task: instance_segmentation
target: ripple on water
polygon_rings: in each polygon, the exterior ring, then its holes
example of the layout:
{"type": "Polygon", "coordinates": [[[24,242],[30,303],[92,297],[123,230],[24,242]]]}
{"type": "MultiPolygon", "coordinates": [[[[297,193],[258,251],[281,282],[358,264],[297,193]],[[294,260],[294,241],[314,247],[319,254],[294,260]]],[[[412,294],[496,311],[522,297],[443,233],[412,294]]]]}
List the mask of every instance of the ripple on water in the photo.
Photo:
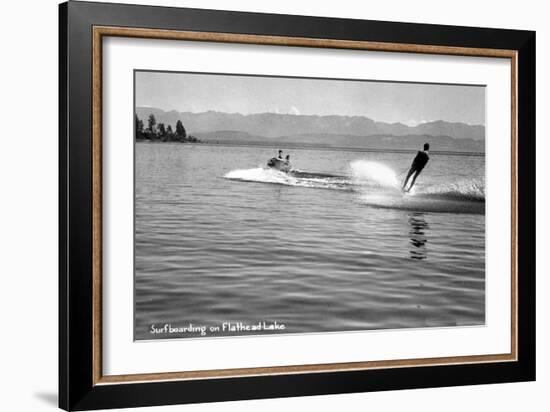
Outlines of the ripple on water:
{"type": "MultiPolygon", "coordinates": [[[[340,185],[338,190],[284,184],[267,184],[222,178],[238,164],[254,165],[271,154],[268,148],[231,148],[194,146],[192,151],[184,145],[136,145],[135,283],[136,339],[152,339],[149,330],[151,323],[198,323],[278,321],[287,324],[286,332],[297,333],[380,329],[482,325],[485,321],[485,255],[483,201],[475,203],[476,213],[440,213],[436,210],[419,212],[408,208],[382,208],[361,192],[334,178],[327,178],[327,184],[340,185]]],[[[326,174],[343,175],[350,172],[347,167],[359,154],[350,152],[303,151],[295,153],[303,170],[321,170],[328,165],[334,166],[326,174]]],[[[407,155],[361,153],[361,157],[373,156],[400,171],[399,165],[410,160],[407,155]]],[[[439,164],[448,169],[443,175],[459,170],[464,159],[449,158],[439,164]]],[[[305,176],[303,181],[312,186],[320,183],[316,177],[305,176]]],[[[457,200],[429,198],[431,205],[457,200]]],[[[437,180],[428,168],[422,178],[437,180]]],[[[475,163],[484,159],[467,159],[475,163]]]]}

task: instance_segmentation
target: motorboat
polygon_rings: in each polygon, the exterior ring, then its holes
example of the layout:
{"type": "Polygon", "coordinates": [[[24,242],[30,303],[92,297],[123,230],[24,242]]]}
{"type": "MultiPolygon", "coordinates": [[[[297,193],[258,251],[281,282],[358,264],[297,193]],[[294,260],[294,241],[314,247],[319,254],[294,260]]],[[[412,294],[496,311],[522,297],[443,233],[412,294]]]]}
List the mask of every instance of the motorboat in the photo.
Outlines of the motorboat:
{"type": "Polygon", "coordinates": [[[275,158],[271,158],[267,163],[267,166],[274,169],[287,173],[291,171],[291,166],[289,162],[282,159],[281,159],[274,157],[275,158]]]}

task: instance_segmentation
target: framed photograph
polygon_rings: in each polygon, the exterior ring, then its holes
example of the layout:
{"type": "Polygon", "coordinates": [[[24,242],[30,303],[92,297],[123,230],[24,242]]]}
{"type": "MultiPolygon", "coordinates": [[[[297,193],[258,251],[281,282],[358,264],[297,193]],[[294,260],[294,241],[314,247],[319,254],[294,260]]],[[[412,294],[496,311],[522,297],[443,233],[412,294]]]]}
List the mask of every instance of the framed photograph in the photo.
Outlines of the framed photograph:
{"type": "Polygon", "coordinates": [[[81,2],[60,4],[60,272],[59,276],[60,318],[60,408],[81,410],[535,380],[535,32],[525,31],[81,2]]]}

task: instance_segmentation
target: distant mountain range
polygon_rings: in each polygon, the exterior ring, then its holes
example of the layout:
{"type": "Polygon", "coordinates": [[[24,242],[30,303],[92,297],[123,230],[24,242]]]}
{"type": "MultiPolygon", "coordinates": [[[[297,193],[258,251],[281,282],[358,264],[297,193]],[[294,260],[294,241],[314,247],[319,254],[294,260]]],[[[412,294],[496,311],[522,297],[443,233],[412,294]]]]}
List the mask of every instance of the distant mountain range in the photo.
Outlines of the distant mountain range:
{"type": "Polygon", "coordinates": [[[367,117],[359,116],[341,116],[335,115],[325,116],[264,113],[246,115],[211,111],[200,113],[169,111],[167,112],[157,108],[137,107],[136,112],[146,125],[149,114],[154,114],[157,121],[175,127],[177,120],[181,120],[188,134],[192,134],[203,141],[216,142],[249,142],[269,144],[301,144],[332,147],[404,149],[416,149],[426,141],[431,142],[433,150],[483,152],[485,144],[485,127],[481,125],[472,125],[442,121],[426,122],[413,127],[400,123],[377,122],[367,117]]]}

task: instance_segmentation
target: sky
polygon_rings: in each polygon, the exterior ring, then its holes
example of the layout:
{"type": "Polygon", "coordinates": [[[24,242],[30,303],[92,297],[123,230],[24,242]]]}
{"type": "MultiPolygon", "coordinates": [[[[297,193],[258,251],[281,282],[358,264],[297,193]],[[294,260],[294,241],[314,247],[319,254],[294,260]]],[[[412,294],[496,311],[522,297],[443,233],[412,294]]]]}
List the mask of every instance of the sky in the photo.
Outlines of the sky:
{"type": "Polygon", "coordinates": [[[166,111],[195,112],[215,111],[246,114],[269,112],[289,114],[366,116],[376,121],[393,123],[399,122],[412,126],[426,122],[440,120],[470,124],[485,125],[485,86],[428,84],[355,80],[317,79],[254,76],[137,71],[135,75],[135,98],[137,107],[155,107],[166,111]]]}

